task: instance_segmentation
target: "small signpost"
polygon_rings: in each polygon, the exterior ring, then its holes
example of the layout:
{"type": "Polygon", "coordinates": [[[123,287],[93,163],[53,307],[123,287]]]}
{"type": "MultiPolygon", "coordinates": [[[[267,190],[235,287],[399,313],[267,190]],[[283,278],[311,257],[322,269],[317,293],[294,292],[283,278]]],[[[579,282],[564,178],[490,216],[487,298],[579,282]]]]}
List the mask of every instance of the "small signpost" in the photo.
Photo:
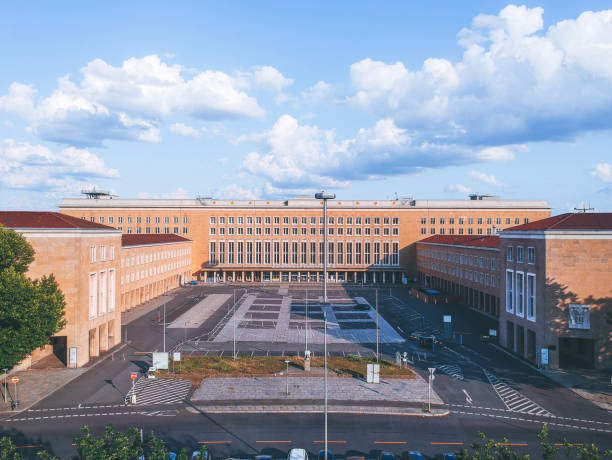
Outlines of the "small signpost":
{"type": "Polygon", "coordinates": [[[378,364],[367,364],[367,377],[366,379],[367,383],[380,383],[380,365],[378,364]]]}
{"type": "Polygon", "coordinates": [[[69,367],[73,368],[72,367],[76,368],[77,366],[77,347],[70,347],[69,352],[69,367]]]}
{"type": "Polygon", "coordinates": [[[178,362],[179,364],[179,374],[181,371],[181,353],[179,352],[174,352],[173,355],[173,374],[175,369],[174,368],[175,362],[178,362]]]}
{"type": "Polygon", "coordinates": [[[401,367],[402,367],[402,362],[401,355],[399,351],[396,351],[396,364],[401,367]]]}
{"type": "Polygon", "coordinates": [[[136,379],[138,378],[138,374],[136,372],[132,372],[131,374],[132,386],[132,393],[131,400],[132,404],[136,404],[135,384],[136,379]]]}
{"type": "Polygon", "coordinates": [[[451,315],[444,315],[443,317],[444,333],[444,337],[449,340],[452,336],[452,319],[451,315]]]}
{"type": "Polygon", "coordinates": [[[541,351],[541,364],[544,365],[548,365],[549,361],[548,352],[548,348],[542,348],[541,351]]]}
{"type": "Polygon", "coordinates": [[[169,360],[168,353],[166,352],[153,352],[152,356],[153,366],[154,367],[159,370],[159,369],[163,369],[168,370],[169,368],[169,360]]]}
{"type": "Polygon", "coordinates": [[[13,376],[11,379],[11,383],[15,384],[14,385],[14,397],[13,404],[12,404],[15,408],[18,407],[19,403],[18,396],[18,392],[17,385],[20,379],[16,376],[13,376]]]}
{"type": "Polygon", "coordinates": [[[432,383],[435,378],[434,374],[436,369],[437,368],[430,368],[432,367],[428,368],[429,372],[428,389],[428,411],[431,412],[431,391],[432,383]]]}

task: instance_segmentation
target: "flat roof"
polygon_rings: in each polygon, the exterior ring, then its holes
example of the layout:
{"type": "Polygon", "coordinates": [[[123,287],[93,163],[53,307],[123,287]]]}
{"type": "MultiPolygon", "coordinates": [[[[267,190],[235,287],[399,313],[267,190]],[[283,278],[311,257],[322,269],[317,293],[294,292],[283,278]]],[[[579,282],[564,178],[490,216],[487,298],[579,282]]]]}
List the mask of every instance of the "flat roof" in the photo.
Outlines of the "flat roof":
{"type": "Polygon", "coordinates": [[[500,245],[500,241],[499,236],[487,235],[486,236],[480,235],[434,235],[427,238],[417,241],[417,243],[431,244],[455,246],[464,246],[499,249],[500,245]]]}
{"type": "Polygon", "coordinates": [[[0,224],[7,228],[52,229],[93,229],[119,231],[114,228],[101,224],[59,213],[60,212],[32,211],[0,211],[0,224]]]}
{"type": "MultiPolygon", "coordinates": [[[[246,209],[285,209],[289,208],[300,209],[319,209],[322,205],[322,201],[313,198],[297,197],[292,199],[280,200],[218,200],[213,198],[191,199],[122,199],[118,198],[106,199],[64,198],[59,205],[59,209],[80,209],[103,208],[111,209],[124,208],[181,208],[208,209],[223,208],[246,209]]],[[[328,201],[328,208],[336,210],[348,208],[353,209],[494,209],[518,209],[551,210],[546,200],[420,200],[408,199],[386,200],[347,200],[337,199],[328,201]]]]}

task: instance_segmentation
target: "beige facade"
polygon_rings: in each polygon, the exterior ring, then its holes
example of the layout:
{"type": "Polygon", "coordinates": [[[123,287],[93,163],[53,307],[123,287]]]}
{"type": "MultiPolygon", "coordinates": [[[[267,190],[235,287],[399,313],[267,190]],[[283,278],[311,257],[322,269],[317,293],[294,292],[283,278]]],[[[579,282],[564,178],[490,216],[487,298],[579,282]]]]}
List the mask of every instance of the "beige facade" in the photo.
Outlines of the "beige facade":
{"type": "Polygon", "coordinates": [[[511,229],[501,234],[500,243],[503,276],[502,289],[502,305],[500,313],[500,344],[516,354],[537,364],[541,364],[543,348],[548,357],[548,366],[566,368],[574,367],[612,369],[612,214],[599,214],[607,217],[607,225],[592,226],[580,224],[586,218],[578,214],[549,228],[545,226],[511,229]]]}
{"type": "Polygon", "coordinates": [[[499,316],[500,297],[499,296],[502,272],[499,257],[499,240],[498,236],[480,237],[439,235],[422,240],[417,243],[417,260],[418,278],[422,285],[440,290],[454,297],[461,302],[482,312],[495,317],[499,316]]]}
{"type": "MultiPolygon", "coordinates": [[[[322,281],[323,225],[322,202],[306,196],[286,200],[218,200],[206,198],[190,200],[86,199],[63,199],[60,212],[79,218],[116,227],[126,234],[177,234],[193,240],[191,275],[199,280],[295,282],[322,281]]],[[[387,283],[399,282],[416,274],[416,242],[430,234],[486,235],[507,227],[550,216],[550,209],[545,201],[509,201],[491,198],[464,200],[415,200],[411,199],[350,201],[336,200],[328,202],[328,270],[330,281],[348,282],[387,283]]]]}
{"type": "Polygon", "coordinates": [[[31,359],[23,364],[27,365],[53,353],[67,366],[79,367],[121,342],[121,320],[118,308],[119,293],[116,288],[120,272],[119,257],[121,250],[121,233],[115,229],[47,228],[12,228],[23,235],[35,250],[35,261],[31,264],[27,275],[33,278],[54,275],[65,297],[66,304],[65,311],[66,326],[53,337],[51,344],[33,353],[31,359]]]}
{"type": "Polygon", "coordinates": [[[154,235],[132,235],[138,237],[129,239],[129,235],[124,235],[121,254],[120,307],[122,312],[163,294],[166,289],[171,290],[189,281],[191,277],[191,241],[174,235],[166,235],[173,238],[150,240],[154,235]]]}

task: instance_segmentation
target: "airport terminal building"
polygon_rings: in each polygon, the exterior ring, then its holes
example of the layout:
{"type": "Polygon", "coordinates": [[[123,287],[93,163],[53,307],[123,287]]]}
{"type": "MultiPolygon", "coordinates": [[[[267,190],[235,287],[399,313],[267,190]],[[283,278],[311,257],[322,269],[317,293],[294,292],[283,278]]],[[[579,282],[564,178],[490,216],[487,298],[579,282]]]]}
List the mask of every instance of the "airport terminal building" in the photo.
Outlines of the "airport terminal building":
{"type": "MultiPolygon", "coordinates": [[[[282,200],[219,200],[207,197],[192,199],[123,199],[104,194],[97,194],[90,198],[66,198],[59,206],[61,213],[119,229],[125,234],[176,234],[193,241],[191,263],[191,278],[207,282],[223,281],[246,282],[319,282],[323,280],[324,230],[323,201],[303,196],[282,200]]],[[[505,228],[549,217],[550,208],[546,201],[520,200],[506,200],[486,195],[473,195],[467,200],[418,200],[410,198],[391,200],[329,200],[327,216],[328,275],[330,282],[371,283],[402,283],[416,276],[416,242],[431,235],[491,235],[505,228]]]]}

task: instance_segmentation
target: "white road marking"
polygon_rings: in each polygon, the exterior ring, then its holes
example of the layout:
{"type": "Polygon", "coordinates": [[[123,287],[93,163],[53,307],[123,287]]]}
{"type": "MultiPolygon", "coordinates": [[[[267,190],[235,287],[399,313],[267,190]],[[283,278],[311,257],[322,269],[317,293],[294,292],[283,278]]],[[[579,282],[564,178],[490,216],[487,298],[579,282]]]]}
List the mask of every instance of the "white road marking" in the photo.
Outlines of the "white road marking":
{"type": "Polygon", "coordinates": [[[464,388],[463,390],[462,390],[466,397],[466,402],[471,405],[473,404],[473,400],[472,399],[468,393],[464,388]]]}

